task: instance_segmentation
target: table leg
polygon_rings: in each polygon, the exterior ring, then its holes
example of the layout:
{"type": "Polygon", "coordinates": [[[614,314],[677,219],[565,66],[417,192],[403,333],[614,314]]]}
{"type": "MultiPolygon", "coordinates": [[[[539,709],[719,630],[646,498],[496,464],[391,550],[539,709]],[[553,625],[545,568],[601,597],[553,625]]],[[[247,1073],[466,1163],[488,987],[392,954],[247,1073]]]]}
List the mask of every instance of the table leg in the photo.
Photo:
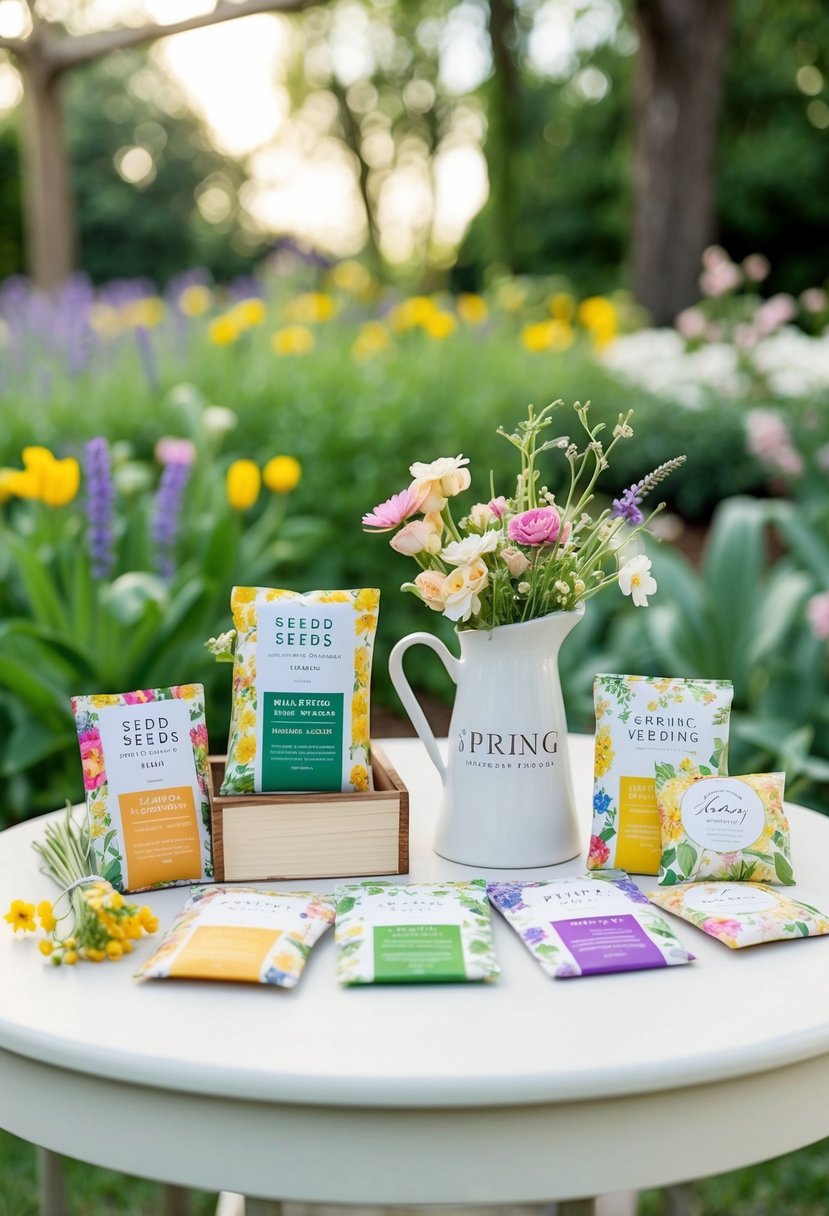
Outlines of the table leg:
{"type": "Polygon", "coordinates": [[[596,1216],[596,1201],[592,1198],[587,1198],[583,1199],[566,1200],[556,1203],[556,1216],[596,1216]]]}
{"type": "Polygon", "coordinates": [[[162,1216],[188,1216],[190,1208],[189,1199],[189,1189],[166,1184],[161,1186],[161,1193],[162,1201],[161,1208],[162,1216]]]}
{"type": "Polygon", "coordinates": [[[37,1153],[38,1163],[40,1207],[41,1216],[68,1216],[62,1157],[43,1148],[38,1148],[37,1153]]]}

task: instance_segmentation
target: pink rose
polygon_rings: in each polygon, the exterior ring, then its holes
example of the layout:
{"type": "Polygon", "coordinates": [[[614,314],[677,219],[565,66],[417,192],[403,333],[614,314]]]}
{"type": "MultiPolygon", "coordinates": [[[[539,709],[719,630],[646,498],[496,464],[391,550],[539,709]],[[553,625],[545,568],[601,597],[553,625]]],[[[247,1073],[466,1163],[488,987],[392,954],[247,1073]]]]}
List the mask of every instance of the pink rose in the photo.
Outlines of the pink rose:
{"type": "Polygon", "coordinates": [[[389,540],[390,545],[395,551],[408,556],[414,556],[425,551],[431,554],[436,554],[442,547],[442,530],[439,516],[437,526],[432,516],[409,522],[389,540]]]}
{"type": "Polygon", "coordinates": [[[98,729],[92,728],[80,733],[79,738],[84,784],[86,790],[95,790],[105,783],[106,777],[104,766],[102,743],[98,729]]]}
{"type": "Polygon", "coordinates": [[[445,606],[444,583],[446,578],[441,572],[433,570],[426,570],[420,572],[415,579],[414,583],[420,593],[424,603],[432,610],[442,612],[445,606]]]}
{"type": "Polygon", "coordinates": [[[509,539],[517,543],[532,546],[555,543],[559,535],[561,524],[559,513],[555,508],[550,506],[528,510],[511,518],[508,527],[509,539]]]}

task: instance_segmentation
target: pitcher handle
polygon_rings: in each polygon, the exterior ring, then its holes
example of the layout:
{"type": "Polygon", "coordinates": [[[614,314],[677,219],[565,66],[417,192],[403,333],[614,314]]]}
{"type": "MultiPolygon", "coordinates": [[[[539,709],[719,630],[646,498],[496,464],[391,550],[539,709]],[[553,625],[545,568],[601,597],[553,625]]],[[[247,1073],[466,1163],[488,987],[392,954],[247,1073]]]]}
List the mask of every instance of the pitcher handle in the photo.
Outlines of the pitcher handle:
{"type": "Polygon", "coordinates": [[[462,662],[455,658],[440,639],[426,632],[416,632],[401,639],[392,649],[389,660],[389,670],[392,683],[418,735],[444,783],[446,779],[446,766],[440,754],[435,738],[424,713],[407,680],[403,670],[403,658],[407,650],[415,644],[422,644],[433,650],[441,660],[453,682],[457,685],[457,674],[462,662]]]}

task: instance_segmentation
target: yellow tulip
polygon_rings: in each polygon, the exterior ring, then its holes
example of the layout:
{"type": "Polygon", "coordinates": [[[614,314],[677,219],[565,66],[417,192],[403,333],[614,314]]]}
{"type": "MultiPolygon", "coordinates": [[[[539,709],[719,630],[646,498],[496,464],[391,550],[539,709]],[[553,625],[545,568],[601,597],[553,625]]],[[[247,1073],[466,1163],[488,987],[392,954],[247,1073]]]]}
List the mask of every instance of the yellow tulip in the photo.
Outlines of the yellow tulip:
{"type": "Polygon", "coordinates": [[[281,455],[275,457],[268,461],[263,470],[263,480],[266,487],[275,493],[282,494],[288,493],[297,487],[302,475],[302,469],[298,460],[291,456],[281,455]]]}
{"type": "Polygon", "coordinates": [[[255,504],[259,496],[261,481],[261,475],[258,467],[255,462],[249,459],[240,459],[233,462],[227,471],[226,482],[227,495],[230,506],[239,511],[247,510],[255,504]]]}
{"type": "Polygon", "coordinates": [[[296,324],[284,327],[274,332],[270,341],[271,348],[275,354],[280,356],[295,355],[303,355],[309,353],[314,349],[315,343],[314,335],[306,326],[296,324]]]}
{"type": "Polygon", "coordinates": [[[262,325],[266,317],[266,307],[264,301],[258,298],[250,298],[241,301],[233,307],[227,317],[236,323],[240,331],[262,325]]]}
{"type": "Polygon", "coordinates": [[[25,471],[13,469],[4,469],[0,475],[0,487],[7,497],[12,496],[23,499],[36,500],[40,499],[42,488],[42,478],[40,474],[32,470],[25,471]]]}
{"type": "Polygon", "coordinates": [[[66,505],[76,497],[80,486],[80,467],[77,460],[71,457],[60,460],[56,460],[44,470],[41,499],[47,506],[58,507],[66,505]]]}
{"type": "Polygon", "coordinates": [[[427,296],[414,296],[402,302],[393,308],[389,314],[389,322],[393,330],[400,332],[416,327],[423,326],[439,311],[433,299],[427,296]]]}
{"type": "Polygon", "coordinates": [[[457,322],[453,314],[443,311],[437,311],[426,320],[423,326],[426,333],[433,339],[442,340],[454,333],[457,328],[457,322]]]}
{"type": "Polygon", "coordinates": [[[366,296],[370,294],[375,285],[375,280],[367,268],[356,260],[349,259],[341,262],[332,267],[328,276],[329,280],[336,288],[357,296],[366,296]]]}
{"type": "Polygon", "coordinates": [[[525,326],[522,330],[520,335],[522,343],[527,350],[536,353],[550,350],[563,351],[569,349],[574,340],[574,333],[572,328],[567,322],[556,320],[540,322],[525,326]]]}
{"type": "Polygon", "coordinates": [[[214,345],[223,346],[232,344],[239,337],[240,331],[237,321],[229,313],[213,319],[208,326],[208,338],[214,345]]]}

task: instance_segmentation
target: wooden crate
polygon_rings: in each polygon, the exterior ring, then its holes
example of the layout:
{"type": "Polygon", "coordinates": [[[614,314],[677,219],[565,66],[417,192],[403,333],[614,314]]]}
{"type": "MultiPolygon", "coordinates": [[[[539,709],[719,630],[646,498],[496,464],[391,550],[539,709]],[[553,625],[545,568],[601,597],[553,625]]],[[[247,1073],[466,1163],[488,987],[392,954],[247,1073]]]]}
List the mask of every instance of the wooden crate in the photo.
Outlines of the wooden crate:
{"type": "Polygon", "coordinates": [[[211,756],[213,861],[216,881],[239,882],[407,874],[409,865],[409,793],[380,747],[372,746],[373,790],[359,793],[271,793],[223,796],[219,794],[226,758],[211,756]]]}

